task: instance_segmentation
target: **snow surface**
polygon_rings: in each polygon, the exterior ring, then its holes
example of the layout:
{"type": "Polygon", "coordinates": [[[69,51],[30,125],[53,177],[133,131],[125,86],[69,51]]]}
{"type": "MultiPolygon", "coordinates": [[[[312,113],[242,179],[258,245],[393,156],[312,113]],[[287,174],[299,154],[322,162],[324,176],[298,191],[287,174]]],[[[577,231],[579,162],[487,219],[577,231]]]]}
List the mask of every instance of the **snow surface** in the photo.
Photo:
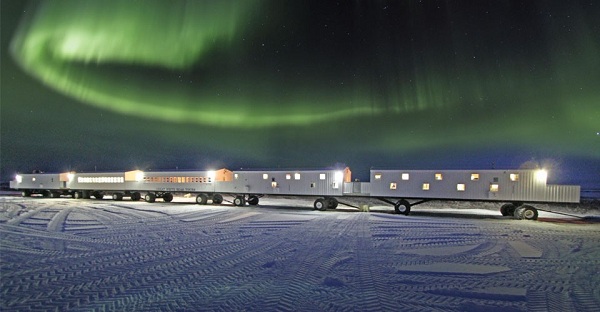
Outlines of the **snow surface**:
{"type": "MultiPolygon", "coordinates": [[[[467,203],[467,210],[451,203],[438,203],[414,207],[411,216],[395,215],[390,207],[374,207],[367,213],[343,206],[323,212],[311,210],[313,200],[301,198],[263,198],[259,207],[195,205],[192,198],[177,197],[173,203],[89,200],[0,197],[0,235],[1,310],[104,311],[108,310],[179,311],[215,310],[220,311],[340,311],[408,310],[445,311],[600,311],[600,225],[595,218],[583,219],[540,212],[541,221],[523,221],[501,216],[484,203],[467,203]]],[[[572,209],[568,213],[597,217],[597,211],[572,209]]]]}

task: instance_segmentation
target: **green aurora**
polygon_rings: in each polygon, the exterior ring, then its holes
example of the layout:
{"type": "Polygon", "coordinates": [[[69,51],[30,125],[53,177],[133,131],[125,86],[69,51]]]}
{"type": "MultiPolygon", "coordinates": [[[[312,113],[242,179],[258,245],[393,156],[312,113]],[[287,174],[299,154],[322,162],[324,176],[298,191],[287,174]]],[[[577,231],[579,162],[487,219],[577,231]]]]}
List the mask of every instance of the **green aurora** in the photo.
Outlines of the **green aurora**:
{"type": "MultiPolygon", "coordinates": [[[[177,124],[189,131],[201,131],[222,144],[221,151],[232,152],[248,151],[244,157],[269,161],[276,158],[272,154],[290,155],[297,146],[311,146],[309,154],[346,153],[363,160],[379,153],[384,163],[391,163],[396,154],[427,152],[460,155],[499,149],[521,149],[532,155],[570,155],[600,160],[600,39],[597,18],[598,8],[584,2],[533,1],[520,7],[512,2],[485,1],[468,7],[449,0],[426,4],[415,1],[353,1],[339,5],[317,1],[142,1],[35,1],[24,15],[10,43],[10,53],[20,68],[37,80],[84,105],[168,125],[159,136],[177,138],[177,124]]],[[[207,140],[193,139],[191,144],[205,144],[207,140]]],[[[176,138],[174,144],[185,142],[176,138]]]]}

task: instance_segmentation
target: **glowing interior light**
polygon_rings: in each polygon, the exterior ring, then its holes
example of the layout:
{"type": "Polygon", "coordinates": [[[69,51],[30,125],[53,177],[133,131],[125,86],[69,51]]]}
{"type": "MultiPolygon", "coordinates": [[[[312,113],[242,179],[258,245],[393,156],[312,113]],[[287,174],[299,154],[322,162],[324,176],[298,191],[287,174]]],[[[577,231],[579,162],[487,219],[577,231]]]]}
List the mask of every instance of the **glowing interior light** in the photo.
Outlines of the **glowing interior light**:
{"type": "Polygon", "coordinates": [[[16,182],[18,183],[22,183],[22,176],[20,175],[16,175],[15,178],[16,182]]]}
{"type": "Polygon", "coordinates": [[[535,177],[536,181],[540,182],[541,183],[546,183],[547,177],[547,171],[543,169],[542,169],[535,172],[535,177]]]}
{"type": "Polygon", "coordinates": [[[341,171],[336,171],[335,174],[335,181],[337,182],[341,182],[343,181],[344,173],[341,171]]]}

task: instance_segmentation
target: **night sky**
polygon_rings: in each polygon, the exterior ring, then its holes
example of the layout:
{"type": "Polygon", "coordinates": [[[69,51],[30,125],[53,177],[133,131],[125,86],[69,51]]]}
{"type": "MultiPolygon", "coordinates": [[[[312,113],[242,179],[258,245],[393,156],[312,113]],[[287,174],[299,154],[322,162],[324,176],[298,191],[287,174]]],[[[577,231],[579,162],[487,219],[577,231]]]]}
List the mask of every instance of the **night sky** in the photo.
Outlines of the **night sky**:
{"type": "Polygon", "coordinates": [[[550,182],[580,184],[586,187],[600,187],[600,5],[597,1],[398,1],[254,1],[1,1],[1,179],[10,180],[15,173],[39,169],[49,172],[78,171],[206,169],[217,168],[310,168],[349,165],[355,177],[365,180],[371,167],[418,169],[482,169],[542,166],[551,169],[550,182]]]}

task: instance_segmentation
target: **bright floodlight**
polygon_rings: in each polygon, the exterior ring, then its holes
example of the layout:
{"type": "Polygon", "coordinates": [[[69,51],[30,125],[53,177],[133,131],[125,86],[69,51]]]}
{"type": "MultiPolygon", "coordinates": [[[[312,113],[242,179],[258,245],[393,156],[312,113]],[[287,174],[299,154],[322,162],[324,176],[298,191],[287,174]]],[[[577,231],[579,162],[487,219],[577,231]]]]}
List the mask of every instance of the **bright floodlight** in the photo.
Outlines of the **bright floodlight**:
{"type": "Polygon", "coordinates": [[[214,171],[208,171],[208,177],[210,182],[213,182],[216,176],[216,172],[214,171]]]}
{"type": "Polygon", "coordinates": [[[69,182],[73,181],[74,177],[74,173],[68,173],[67,176],[69,182]]]}
{"type": "Polygon", "coordinates": [[[16,175],[15,178],[16,182],[18,183],[22,183],[22,176],[20,175],[16,175]]]}
{"type": "Polygon", "coordinates": [[[135,178],[137,182],[139,182],[143,180],[144,176],[144,172],[143,171],[139,171],[137,172],[136,173],[135,178]]]}
{"type": "Polygon", "coordinates": [[[336,171],[335,174],[335,182],[342,182],[343,180],[344,175],[343,171],[336,171]]]}
{"type": "Polygon", "coordinates": [[[542,169],[535,171],[535,175],[536,181],[537,181],[541,183],[546,183],[547,177],[547,171],[543,169],[542,169]]]}

